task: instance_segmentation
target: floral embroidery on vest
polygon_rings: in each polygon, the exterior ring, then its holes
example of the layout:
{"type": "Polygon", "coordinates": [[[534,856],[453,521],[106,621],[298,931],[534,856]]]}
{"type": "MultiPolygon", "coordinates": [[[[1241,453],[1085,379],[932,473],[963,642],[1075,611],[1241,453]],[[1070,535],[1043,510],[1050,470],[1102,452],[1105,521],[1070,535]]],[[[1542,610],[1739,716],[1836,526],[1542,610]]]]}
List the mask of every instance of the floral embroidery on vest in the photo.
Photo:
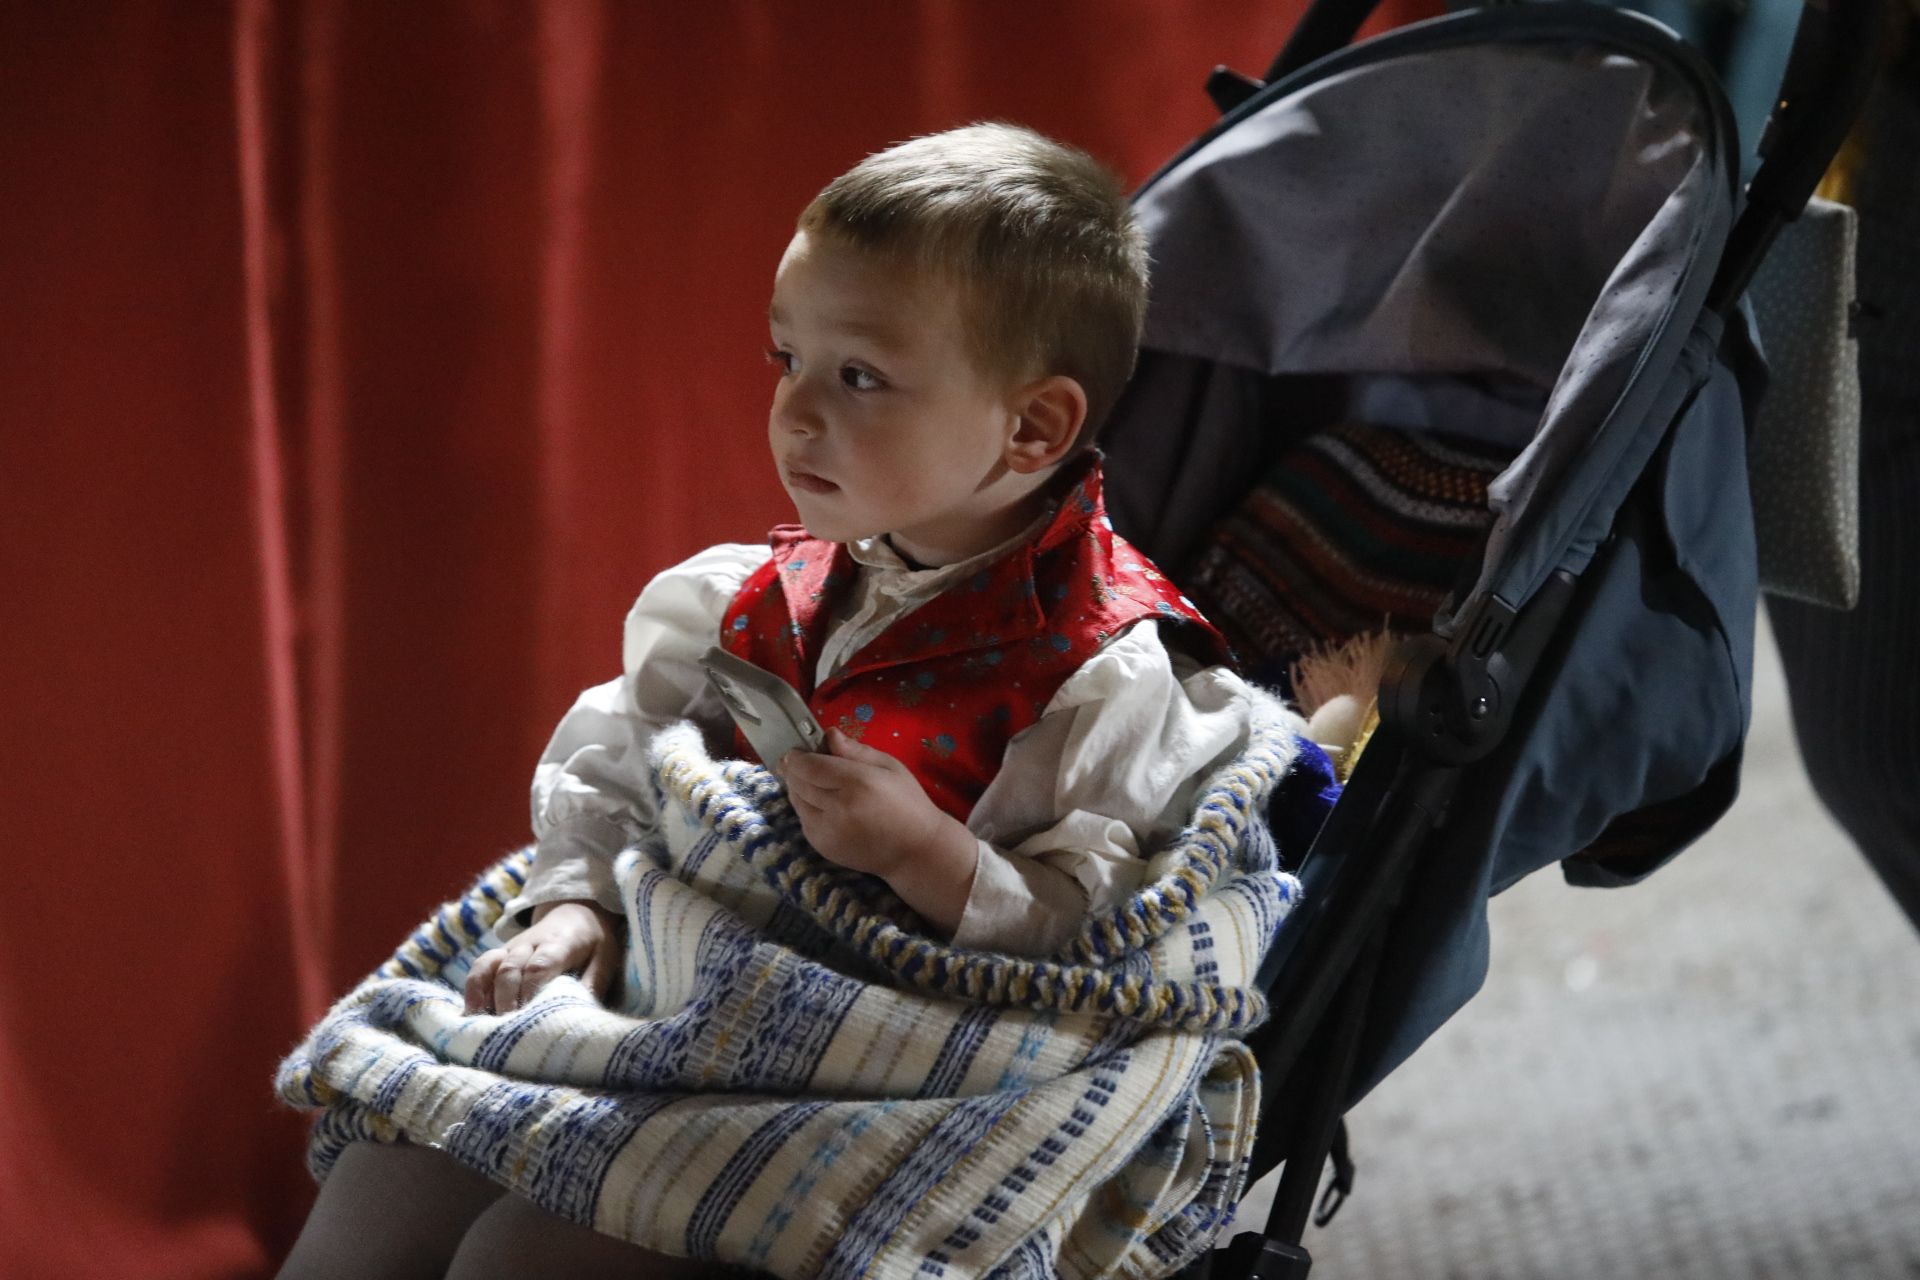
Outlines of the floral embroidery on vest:
{"type": "MultiPolygon", "coordinates": [[[[814,671],[837,594],[851,585],[858,569],[844,545],[813,539],[802,526],[779,526],[769,535],[774,555],[744,583],[721,621],[724,648],[779,675],[801,693],[820,723],[888,752],[909,766],[936,805],[963,821],[991,781],[1013,736],[1036,722],[1061,685],[1113,635],[1147,618],[1166,623],[1170,642],[1191,647],[1209,662],[1230,662],[1224,639],[1147,559],[1113,531],[1104,511],[1097,455],[1090,456],[1047,527],[1035,538],[897,619],[816,689],[814,671]]],[[[742,738],[735,743],[748,759],[755,758],[742,738]]]]}

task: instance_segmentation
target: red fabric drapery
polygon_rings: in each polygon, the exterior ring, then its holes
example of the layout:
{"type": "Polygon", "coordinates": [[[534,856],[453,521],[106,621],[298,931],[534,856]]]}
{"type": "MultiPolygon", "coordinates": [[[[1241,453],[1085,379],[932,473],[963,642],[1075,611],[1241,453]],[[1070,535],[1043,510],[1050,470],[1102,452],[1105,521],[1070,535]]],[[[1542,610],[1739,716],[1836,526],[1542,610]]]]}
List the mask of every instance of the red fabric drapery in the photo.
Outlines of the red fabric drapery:
{"type": "MultiPolygon", "coordinates": [[[[314,1015],[486,861],[525,838],[530,761],[576,690],[616,670],[620,617],[650,573],[712,540],[756,537],[789,512],[763,456],[765,291],[796,211],[825,180],[887,141],[977,118],[1017,119],[1086,147],[1137,181],[1212,119],[1199,84],[1217,61],[1258,71],[1288,31],[1300,5],[1108,0],[840,4],[240,0],[206,3],[21,4],[0,8],[0,671],[8,761],[0,833],[10,874],[0,956],[0,1275],[201,1277],[269,1274],[310,1203],[300,1120],[272,1104],[269,1073],[314,1015]]],[[[1377,24],[1432,12],[1429,0],[1398,0],[1377,24]]]]}

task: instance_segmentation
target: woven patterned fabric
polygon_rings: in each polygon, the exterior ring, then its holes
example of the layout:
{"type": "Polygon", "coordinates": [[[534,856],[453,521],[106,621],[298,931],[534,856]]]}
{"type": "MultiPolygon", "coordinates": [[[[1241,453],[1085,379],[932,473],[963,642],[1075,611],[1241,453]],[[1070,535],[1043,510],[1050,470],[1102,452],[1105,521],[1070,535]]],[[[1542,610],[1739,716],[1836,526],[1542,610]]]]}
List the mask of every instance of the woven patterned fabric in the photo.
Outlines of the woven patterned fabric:
{"type": "Polygon", "coordinates": [[[1457,438],[1349,422],[1315,434],[1289,449],[1234,513],[1217,526],[1187,578],[1188,593],[1226,636],[1251,680],[1286,688],[1288,666],[1305,652],[1385,627],[1395,631],[1424,631],[1467,567],[1475,562],[1491,514],[1486,499],[1487,484],[1511,461],[1511,450],[1457,438]]]}
{"type": "Polygon", "coordinates": [[[757,766],[709,760],[691,726],[668,731],[654,745],[664,847],[629,850],[617,865],[629,923],[625,975],[605,1008],[572,978],[555,979],[527,1008],[501,1016],[465,1016],[460,995],[471,962],[494,943],[492,926],[524,875],[527,852],[509,857],[422,926],[386,964],[337,1005],[280,1069],[277,1087],[287,1103],[320,1110],[308,1163],[323,1178],[348,1141],[406,1141],[431,1145],[565,1218],[652,1249],[794,1277],[1145,1277],[1172,1274],[1208,1248],[1243,1187],[1260,1082],[1250,1053],[1234,1034],[1265,1011],[1252,983],[1263,952],[1297,897],[1264,815],[1299,749],[1299,718],[1264,696],[1248,749],[1210,778],[1181,837],[1152,861],[1150,883],[1122,908],[1092,920],[1056,962],[970,952],[918,935],[900,903],[871,880],[825,862],[805,846],[776,778],[757,766]]]}

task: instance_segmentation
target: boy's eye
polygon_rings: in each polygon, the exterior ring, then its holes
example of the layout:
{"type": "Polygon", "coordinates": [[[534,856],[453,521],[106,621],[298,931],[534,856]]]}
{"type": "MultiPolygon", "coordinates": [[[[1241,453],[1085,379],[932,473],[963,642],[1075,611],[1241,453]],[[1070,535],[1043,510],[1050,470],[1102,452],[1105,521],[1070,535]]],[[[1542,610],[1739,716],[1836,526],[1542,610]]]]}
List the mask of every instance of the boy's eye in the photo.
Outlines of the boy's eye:
{"type": "Polygon", "coordinates": [[[841,369],[841,380],[844,386],[854,391],[871,391],[879,389],[884,385],[876,375],[864,369],[849,365],[841,369]]]}
{"type": "Polygon", "coordinates": [[[765,353],[765,357],[769,363],[774,365],[784,374],[792,372],[793,358],[791,354],[776,348],[770,348],[765,353]]]}

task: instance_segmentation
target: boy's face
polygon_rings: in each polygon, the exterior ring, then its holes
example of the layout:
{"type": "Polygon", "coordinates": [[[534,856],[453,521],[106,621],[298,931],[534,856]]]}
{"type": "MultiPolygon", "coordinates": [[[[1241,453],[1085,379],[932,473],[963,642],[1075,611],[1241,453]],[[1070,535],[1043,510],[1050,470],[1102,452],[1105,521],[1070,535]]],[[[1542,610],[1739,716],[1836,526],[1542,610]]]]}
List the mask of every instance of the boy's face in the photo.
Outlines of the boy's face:
{"type": "Polygon", "coordinates": [[[1014,386],[983,373],[967,351],[959,292],[931,273],[903,269],[885,258],[804,230],[794,237],[777,271],[770,312],[773,361],[780,370],[769,418],[770,446],[784,484],[807,528],[817,537],[843,542],[884,533],[902,554],[926,564],[950,563],[988,549],[1019,530],[1007,527],[1004,456],[1019,419],[1014,386]]]}

